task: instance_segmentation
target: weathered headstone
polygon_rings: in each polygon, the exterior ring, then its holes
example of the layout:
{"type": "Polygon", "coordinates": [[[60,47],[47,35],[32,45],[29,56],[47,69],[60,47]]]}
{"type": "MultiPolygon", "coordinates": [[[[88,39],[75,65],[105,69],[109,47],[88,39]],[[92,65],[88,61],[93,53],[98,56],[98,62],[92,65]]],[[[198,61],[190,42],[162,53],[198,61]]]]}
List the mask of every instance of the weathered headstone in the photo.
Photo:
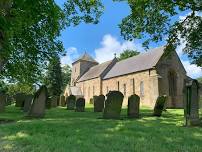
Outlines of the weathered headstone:
{"type": "Polygon", "coordinates": [[[29,112],[28,116],[37,118],[44,117],[45,113],[45,107],[48,96],[48,94],[47,87],[45,86],[41,86],[39,90],[35,93],[31,107],[30,111],[29,112]]]}
{"type": "Polygon", "coordinates": [[[139,116],[139,111],[140,101],[140,97],[138,95],[134,94],[135,95],[131,95],[128,99],[128,109],[127,113],[129,118],[138,118],[139,116]]]}
{"type": "Polygon", "coordinates": [[[24,112],[26,113],[29,112],[29,111],[31,107],[33,96],[34,95],[26,95],[25,98],[24,106],[23,111],[24,112]]]}
{"type": "Polygon", "coordinates": [[[7,96],[4,94],[0,94],[0,112],[4,112],[6,103],[7,96]]]}
{"type": "Polygon", "coordinates": [[[121,92],[117,91],[111,91],[107,94],[107,98],[105,102],[105,106],[103,116],[103,118],[108,119],[119,119],[120,117],[121,110],[124,96],[123,95],[121,92]]]}
{"type": "Polygon", "coordinates": [[[188,82],[187,81],[186,85],[184,93],[185,93],[184,110],[184,114],[186,122],[185,123],[186,126],[194,126],[199,124],[200,123],[199,118],[199,85],[197,81],[198,80],[192,80],[188,82]]]}
{"type": "Polygon", "coordinates": [[[52,96],[51,99],[51,107],[53,108],[57,107],[58,103],[58,101],[59,97],[57,96],[52,96]]]}
{"type": "Polygon", "coordinates": [[[94,104],[94,98],[90,98],[90,102],[88,103],[93,104],[94,104]]]}
{"type": "Polygon", "coordinates": [[[161,116],[164,109],[167,97],[166,95],[162,95],[164,96],[159,96],[157,99],[154,109],[154,111],[153,115],[156,116],[160,117],[161,116]]]}
{"type": "Polygon", "coordinates": [[[15,106],[18,107],[22,107],[20,108],[24,107],[25,96],[27,96],[23,93],[19,93],[14,96],[16,102],[15,106]]]}
{"type": "Polygon", "coordinates": [[[105,97],[104,95],[98,95],[100,96],[95,96],[93,97],[94,101],[94,112],[103,112],[104,107],[105,97]]]}
{"type": "Polygon", "coordinates": [[[61,95],[63,96],[60,96],[60,106],[65,107],[66,105],[65,100],[65,96],[61,95]]]}
{"type": "Polygon", "coordinates": [[[85,99],[83,98],[78,98],[76,101],[76,107],[75,111],[78,112],[84,112],[85,110],[85,99]]]}
{"type": "Polygon", "coordinates": [[[76,101],[76,97],[73,95],[69,95],[71,96],[68,96],[66,100],[67,106],[67,110],[74,110],[75,108],[76,101]]]}
{"type": "Polygon", "coordinates": [[[48,97],[46,103],[46,107],[47,109],[51,109],[51,97],[48,97]]]}

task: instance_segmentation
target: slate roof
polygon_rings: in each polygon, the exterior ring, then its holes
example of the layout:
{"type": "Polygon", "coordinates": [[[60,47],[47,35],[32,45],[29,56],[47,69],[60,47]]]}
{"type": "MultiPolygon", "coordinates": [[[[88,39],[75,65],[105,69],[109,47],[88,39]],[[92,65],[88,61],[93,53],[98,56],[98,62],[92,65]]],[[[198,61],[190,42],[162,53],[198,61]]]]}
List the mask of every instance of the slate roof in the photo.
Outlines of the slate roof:
{"type": "Polygon", "coordinates": [[[84,61],[88,61],[98,63],[97,61],[93,59],[90,55],[85,52],[82,56],[80,56],[77,60],[72,63],[73,64],[78,61],[83,60],[84,61]]]}
{"type": "Polygon", "coordinates": [[[106,79],[114,77],[119,76],[136,72],[150,69],[154,67],[157,63],[163,54],[164,52],[165,47],[161,47],[153,49],[152,49],[145,53],[143,53],[139,55],[123,60],[116,63],[109,72],[105,75],[103,79],[106,79]]]}
{"type": "Polygon", "coordinates": [[[81,77],[78,81],[79,82],[95,78],[99,77],[104,71],[112,62],[114,60],[109,60],[111,61],[108,61],[98,65],[92,67],[82,76],[81,77]]]}

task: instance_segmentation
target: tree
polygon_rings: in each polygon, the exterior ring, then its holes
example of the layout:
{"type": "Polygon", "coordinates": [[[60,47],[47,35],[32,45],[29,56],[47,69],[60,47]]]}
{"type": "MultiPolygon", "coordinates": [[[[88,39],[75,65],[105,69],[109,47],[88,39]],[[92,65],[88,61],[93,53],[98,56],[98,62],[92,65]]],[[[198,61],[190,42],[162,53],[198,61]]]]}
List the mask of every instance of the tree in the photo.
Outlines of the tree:
{"type": "MultiPolygon", "coordinates": [[[[168,40],[167,41],[167,46],[166,50],[169,52],[174,49],[168,49],[172,47],[176,48],[180,44],[185,43],[185,48],[183,49],[190,59],[192,63],[199,65],[197,66],[202,66],[202,17],[198,15],[202,8],[202,0],[162,0],[164,1],[148,0],[141,1],[135,0],[128,0],[129,5],[131,9],[131,14],[122,20],[122,23],[120,24],[121,32],[122,36],[128,40],[137,39],[141,39],[145,40],[143,44],[147,49],[150,42],[160,42],[164,39],[168,40]],[[190,12],[187,16],[182,19],[176,19],[176,16],[186,12],[190,12]]],[[[117,1],[125,1],[123,0],[114,0],[117,1]]]]}
{"type": "Polygon", "coordinates": [[[200,77],[197,79],[199,83],[202,83],[202,77],[200,77]]]}
{"type": "Polygon", "coordinates": [[[21,82],[26,83],[24,82],[34,83],[38,81],[41,74],[44,69],[47,65],[49,59],[56,54],[62,54],[64,50],[62,43],[58,38],[60,35],[60,31],[66,27],[71,26],[75,26],[82,22],[89,23],[98,23],[98,19],[100,16],[103,8],[99,0],[82,1],[68,0],[66,2],[64,5],[64,9],[61,8],[52,0],[2,0],[0,2],[0,69],[1,75],[4,75],[8,79],[13,78],[21,82]]]}
{"type": "Polygon", "coordinates": [[[62,90],[64,91],[67,85],[70,84],[71,78],[71,69],[69,65],[66,65],[62,67],[62,90]]]}
{"type": "Polygon", "coordinates": [[[60,60],[59,56],[56,53],[55,56],[51,58],[48,66],[46,79],[45,85],[46,84],[50,95],[55,95],[59,96],[62,92],[62,72],[60,60]]]}
{"type": "Polygon", "coordinates": [[[123,51],[120,55],[118,59],[118,60],[122,60],[126,59],[130,57],[136,56],[137,55],[141,53],[135,50],[131,50],[127,49],[123,51]]]}

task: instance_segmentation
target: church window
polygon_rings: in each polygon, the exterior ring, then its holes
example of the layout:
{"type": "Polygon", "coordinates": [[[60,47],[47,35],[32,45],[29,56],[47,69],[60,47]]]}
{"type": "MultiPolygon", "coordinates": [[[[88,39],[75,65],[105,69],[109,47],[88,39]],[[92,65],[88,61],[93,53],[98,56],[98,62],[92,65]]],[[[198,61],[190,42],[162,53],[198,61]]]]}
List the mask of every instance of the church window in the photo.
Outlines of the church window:
{"type": "Polygon", "coordinates": [[[140,96],[143,97],[144,95],[144,82],[142,80],[140,83],[140,96]]]}
{"type": "Polygon", "coordinates": [[[135,82],[134,78],[130,80],[132,92],[132,94],[135,94],[135,82]]]}
{"type": "Polygon", "coordinates": [[[90,87],[88,87],[88,96],[90,99],[90,87]]]}
{"type": "Polygon", "coordinates": [[[124,97],[126,94],[126,84],[123,85],[124,93],[124,97]]]}
{"type": "Polygon", "coordinates": [[[120,86],[119,81],[117,81],[117,82],[117,88],[118,92],[120,89],[119,85],[120,86]]]}
{"type": "Polygon", "coordinates": [[[95,94],[95,87],[93,85],[93,97],[95,94]]]}
{"type": "Polygon", "coordinates": [[[109,89],[107,85],[106,90],[106,95],[109,91],[109,89]]]}

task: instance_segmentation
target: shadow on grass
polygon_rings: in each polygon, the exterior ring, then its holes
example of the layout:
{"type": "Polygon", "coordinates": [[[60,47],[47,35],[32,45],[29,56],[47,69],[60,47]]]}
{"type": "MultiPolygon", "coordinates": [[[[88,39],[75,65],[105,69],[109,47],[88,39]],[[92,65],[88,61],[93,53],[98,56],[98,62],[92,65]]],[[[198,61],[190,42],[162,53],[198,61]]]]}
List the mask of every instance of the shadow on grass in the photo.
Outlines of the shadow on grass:
{"type": "MultiPolygon", "coordinates": [[[[122,120],[116,120],[96,119],[102,117],[102,113],[94,113],[92,108],[86,108],[86,112],[76,112],[67,110],[64,108],[55,108],[46,111],[46,115],[43,119],[25,120],[20,118],[16,124],[0,126],[0,142],[3,143],[0,147],[0,151],[6,151],[6,148],[11,151],[85,151],[134,151],[136,150],[145,152],[148,151],[162,151],[166,152],[173,151],[194,151],[199,152],[202,148],[201,142],[202,142],[202,128],[189,128],[179,127],[183,121],[183,115],[181,110],[169,110],[163,114],[163,117],[152,117],[152,110],[148,109],[141,109],[141,119],[131,119],[125,118],[127,110],[123,109],[121,116],[122,120]],[[12,145],[9,149],[6,145],[12,145]]],[[[22,112],[20,117],[23,118],[22,112]]]]}

